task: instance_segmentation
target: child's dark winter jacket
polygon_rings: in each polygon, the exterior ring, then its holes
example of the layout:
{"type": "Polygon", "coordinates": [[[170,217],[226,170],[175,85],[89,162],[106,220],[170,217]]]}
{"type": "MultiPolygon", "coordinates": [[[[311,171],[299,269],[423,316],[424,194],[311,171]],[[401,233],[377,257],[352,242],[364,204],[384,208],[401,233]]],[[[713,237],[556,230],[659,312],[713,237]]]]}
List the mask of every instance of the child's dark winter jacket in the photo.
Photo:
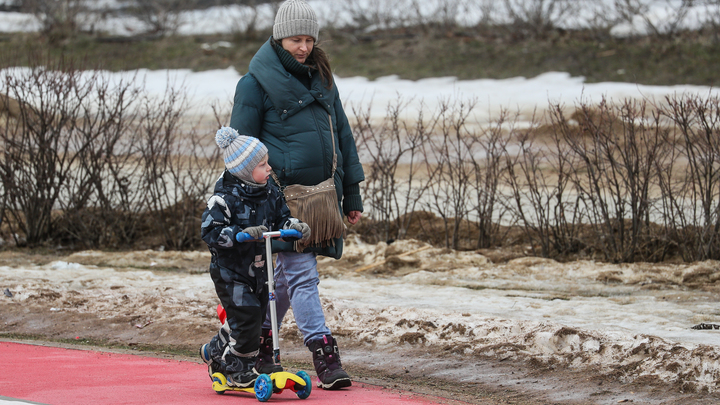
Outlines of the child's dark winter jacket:
{"type": "Polygon", "coordinates": [[[265,250],[264,243],[250,242],[237,242],[234,235],[249,227],[263,225],[271,232],[287,228],[291,219],[290,213],[277,186],[268,183],[266,187],[257,187],[244,183],[225,171],[222,176],[216,183],[213,196],[208,200],[207,207],[202,215],[201,236],[208,246],[212,255],[210,270],[228,270],[249,286],[263,285],[268,278],[264,264],[265,250]]]}

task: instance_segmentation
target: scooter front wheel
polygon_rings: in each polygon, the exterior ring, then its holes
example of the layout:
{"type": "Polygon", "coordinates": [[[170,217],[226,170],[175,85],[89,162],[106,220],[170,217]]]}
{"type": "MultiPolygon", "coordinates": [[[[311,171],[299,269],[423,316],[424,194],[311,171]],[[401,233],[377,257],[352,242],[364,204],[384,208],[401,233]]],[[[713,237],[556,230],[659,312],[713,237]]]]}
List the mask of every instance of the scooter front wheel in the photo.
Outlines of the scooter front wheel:
{"type": "Polygon", "coordinates": [[[273,384],[271,378],[266,374],[262,374],[257,377],[254,387],[254,390],[257,400],[261,402],[265,402],[269,400],[272,395],[273,391],[273,384]]]}

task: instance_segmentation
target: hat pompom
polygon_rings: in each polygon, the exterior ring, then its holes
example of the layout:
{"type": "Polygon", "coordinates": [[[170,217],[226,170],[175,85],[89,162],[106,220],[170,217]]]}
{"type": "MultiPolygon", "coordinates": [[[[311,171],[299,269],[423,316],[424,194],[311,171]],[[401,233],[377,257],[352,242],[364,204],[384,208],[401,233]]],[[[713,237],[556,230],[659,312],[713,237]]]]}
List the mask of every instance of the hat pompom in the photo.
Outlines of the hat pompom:
{"type": "Polygon", "coordinates": [[[216,132],[215,140],[218,146],[223,149],[227,148],[240,134],[234,128],[228,127],[222,127],[216,132]]]}

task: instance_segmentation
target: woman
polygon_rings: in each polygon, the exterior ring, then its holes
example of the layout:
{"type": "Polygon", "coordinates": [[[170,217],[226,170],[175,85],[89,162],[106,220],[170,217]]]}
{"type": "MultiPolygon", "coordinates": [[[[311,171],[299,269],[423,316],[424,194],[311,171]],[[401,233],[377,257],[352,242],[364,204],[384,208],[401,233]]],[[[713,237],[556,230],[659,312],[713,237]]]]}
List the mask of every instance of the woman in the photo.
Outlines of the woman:
{"type": "MultiPolygon", "coordinates": [[[[363,210],[359,184],[364,178],[351,129],[341,103],[326,54],[316,46],[319,30],[316,14],[303,0],[288,0],[281,5],[276,15],[272,36],[259,50],[250,62],[248,73],[242,77],[237,85],[230,125],[241,134],[259,138],[269,149],[269,161],[282,187],[294,184],[315,185],[329,178],[333,168],[333,152],[337,157],[337,168],[334,174],[334,180],[341,211],[346,215],[350,224],[357,224],[363,210]]],[[[280,323],[291,305],[296,322],[304,337],[304,342],[313,354],[313,361],[319,379],[318,386],[327,389],[336,389],[352,385],[349,376],[342,368],[336,341],[326,325],[317,287],[319,281],[316,258],[318,254],[338,259],[342,256],[343,238],[338,238],[318,246],[310,247],[299,253],[294,251],[292,244],[273,241],[273,250],[278,252],[276,264],[276,290],[278,319],[280,323]]],[[[263,326],[260,352],[256,369],[261,373],[272,364],[272,346],[270,317],[269,313],[263,326]]]]}

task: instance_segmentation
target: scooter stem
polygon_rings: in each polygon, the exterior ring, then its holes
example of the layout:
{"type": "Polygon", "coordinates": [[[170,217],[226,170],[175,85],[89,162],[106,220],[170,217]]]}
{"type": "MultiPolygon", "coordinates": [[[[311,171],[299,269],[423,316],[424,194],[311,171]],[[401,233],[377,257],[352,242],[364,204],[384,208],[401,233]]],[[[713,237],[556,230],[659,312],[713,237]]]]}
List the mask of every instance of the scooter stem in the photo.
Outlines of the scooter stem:
{"type": "Polygon", "coordinates": [[[266,255],[266,259],[268,274],[268,281],[269,301],[271,320],[273,347],[273,364],[280,364],[279,357],[279,338],[277,314],[274,277],[274,266],[272,260],[272,253],[271,242],[273,235],[271,234],[276,232],[267,232],[262,235],[265,239],[266,255]]]}

